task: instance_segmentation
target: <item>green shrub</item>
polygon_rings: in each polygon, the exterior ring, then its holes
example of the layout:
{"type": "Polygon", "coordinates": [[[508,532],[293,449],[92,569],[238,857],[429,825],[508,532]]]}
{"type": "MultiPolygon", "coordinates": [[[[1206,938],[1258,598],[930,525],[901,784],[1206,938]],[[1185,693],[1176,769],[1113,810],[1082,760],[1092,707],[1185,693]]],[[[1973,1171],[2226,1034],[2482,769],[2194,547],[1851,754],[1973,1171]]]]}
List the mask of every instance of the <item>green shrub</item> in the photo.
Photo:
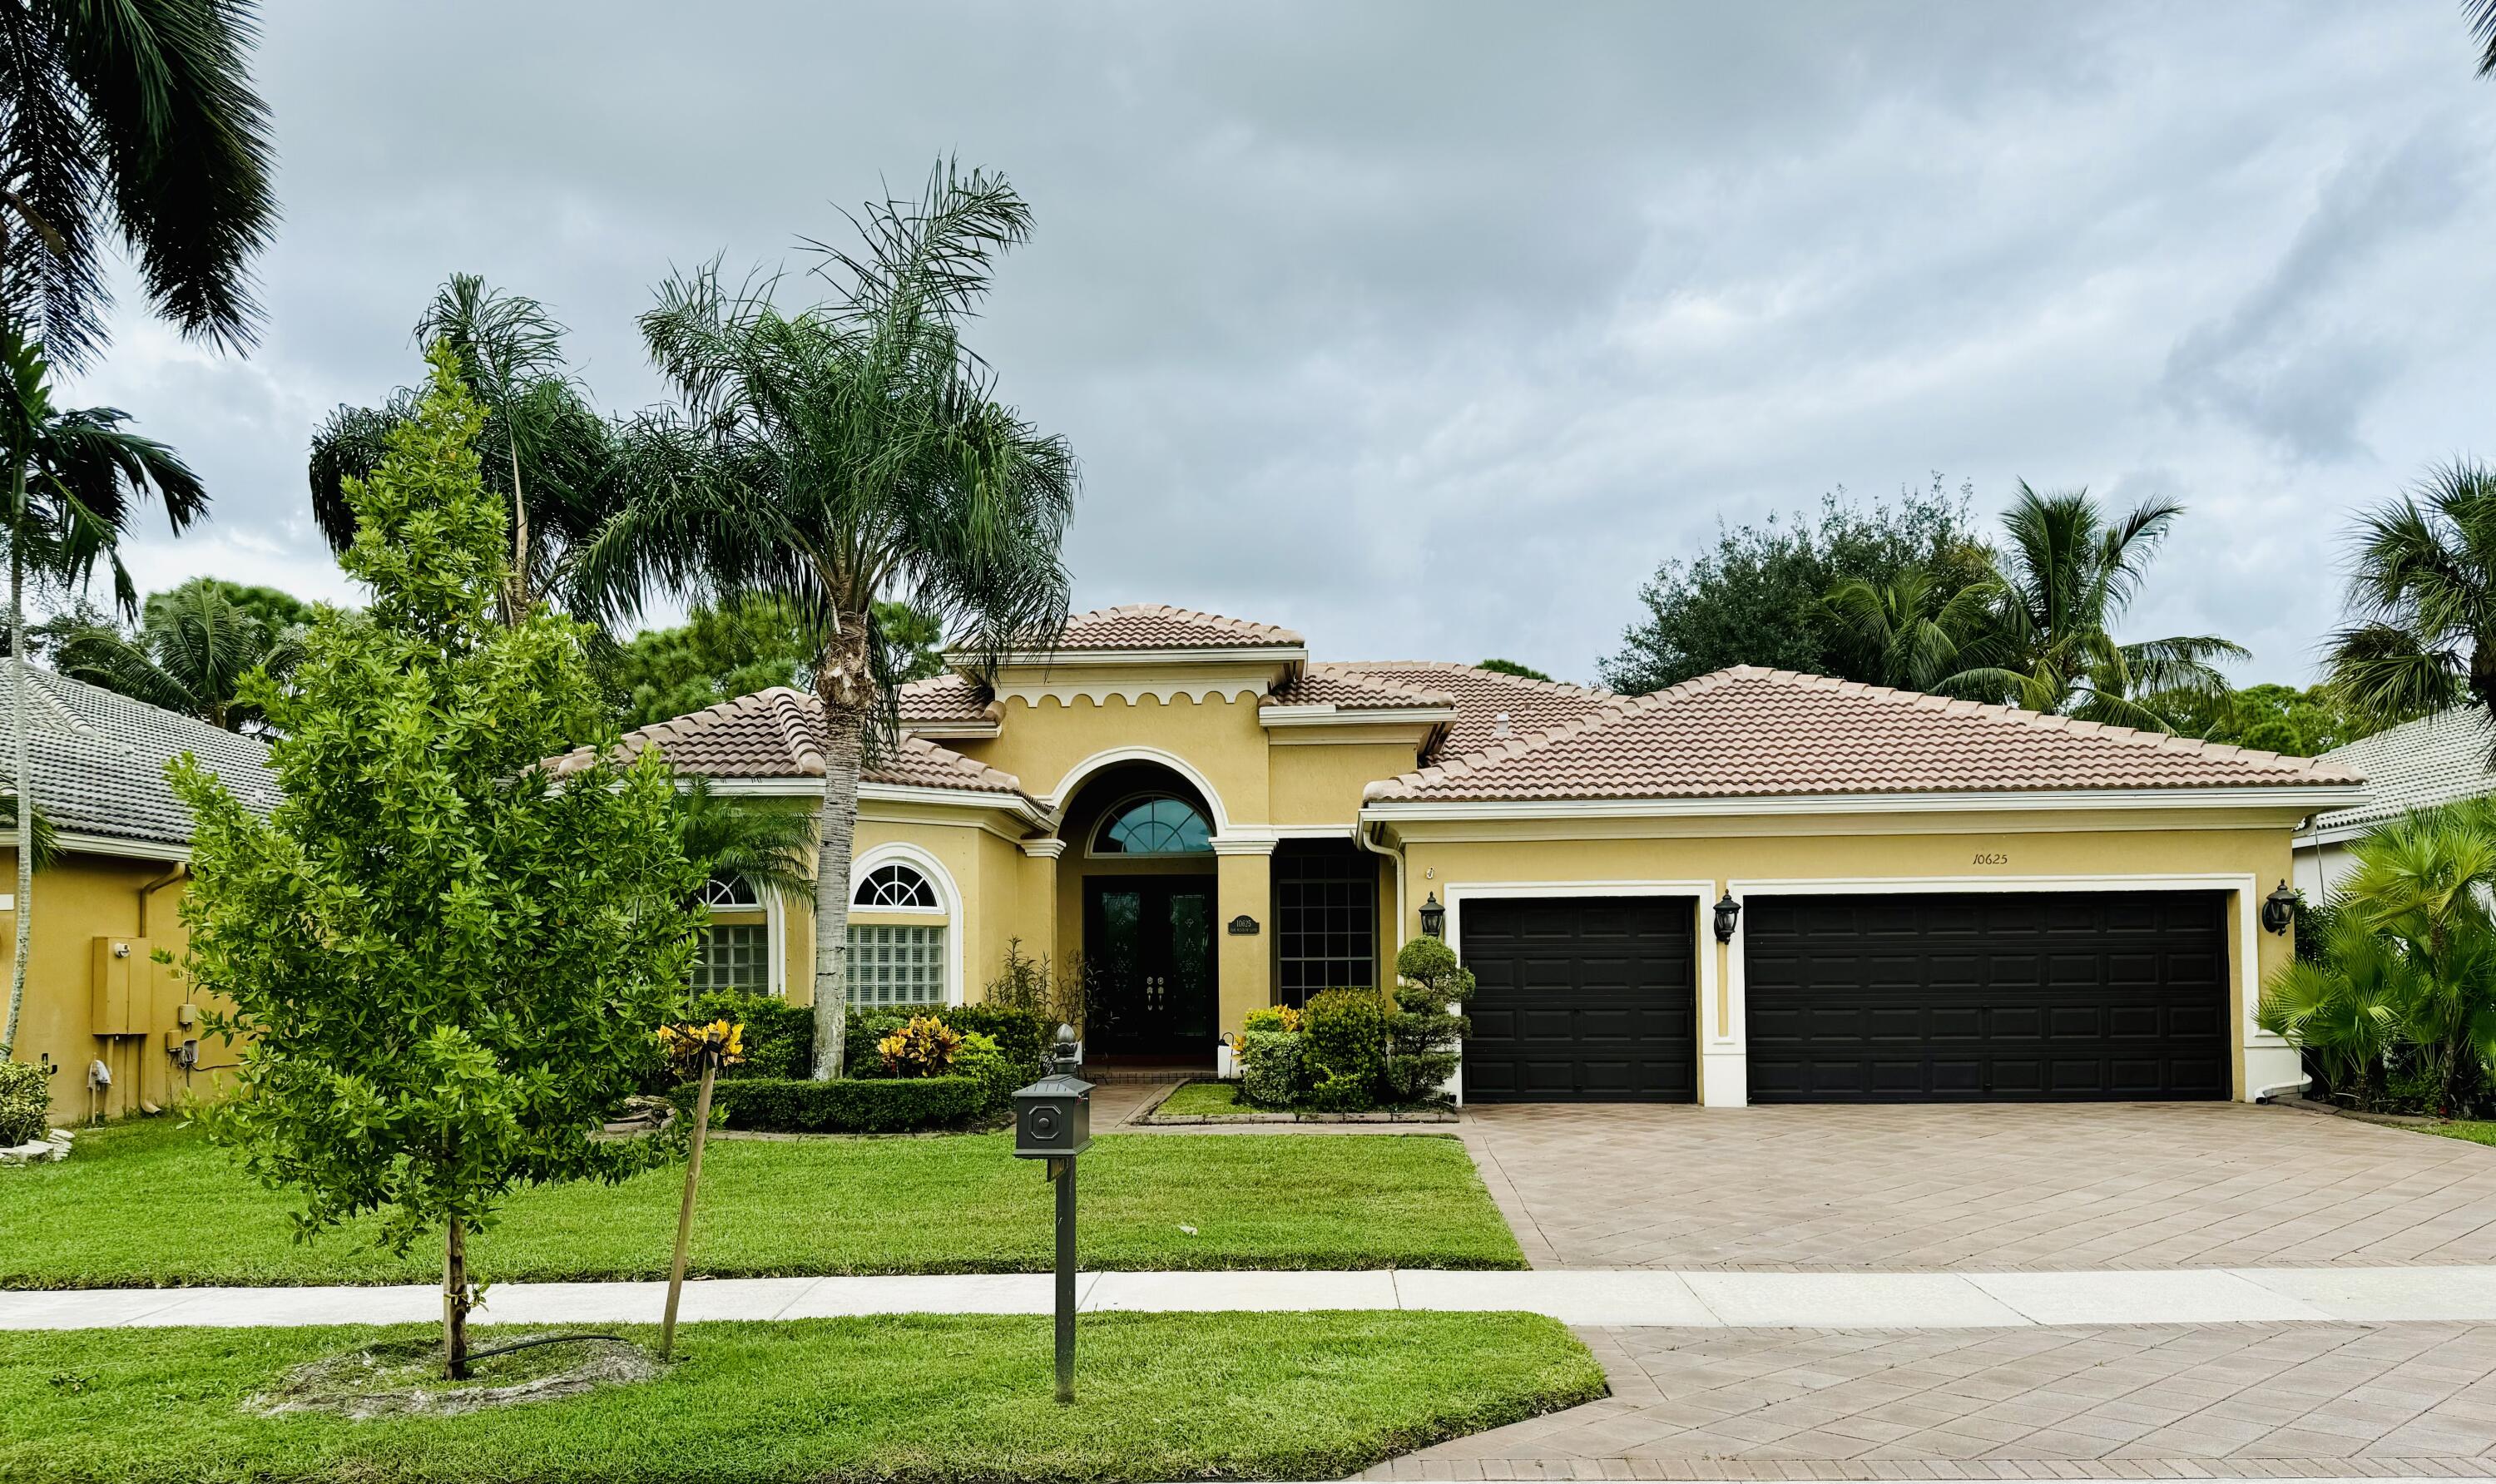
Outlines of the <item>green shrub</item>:
{"type": "Polygon", "coordinates": [[[1442,940],[1421,936],[1405,943],[1397,957],[1396,1009],[1387,1017],[1388,1062],[1384,1082],[1395,1101],[1416,1102],[1435,1099],[1455,1070],[1460,1043],[1470,1028],[1467,1018],[1453,1012],[1474,991],[1475,979],[1442,940]]]}
{"type": "MultiPolygon", "coordinates": [[[[722,1127],[738,1129],[791,1132],[898,1132],[967,1126],[990,1110],[989,1084],[975,1076],[949,1075],[920,1078],[805,1080],[745,1077],[717,1083],[713,1107],[722,1127]]],[[[692,1108],[698,1089],[690,1084],[675,1088],[669,1096],[682,1109],[692,1108]]]]}
{"type": "Polygon", "coordinates": [[[811,1006],[794,1005],[777,997],[731,991],[712,991],[696,996],[692,1007],[692,1019],[700,1024],[725,1018],[743,1025],[743,1064],[722,1070],[723,1077],[806,1078],[811,1074],[814,1021],[811,1006]]]}
{"type": "Polygon", "coordinates": [[[43,1138],[47,1130],[50,1077],[43,1065],[0,1059],[0,1147],[21,1145],[43,1138]]]}
{"type": "Polygon", "coordinates": [[[952,1075],[974,1077],[987,1087],[987,1107],[1000,1109],[1006,1104],[1012,1092],[1029,1080],[991,1036],[976,1032],[965,1033],[952,1066],[952,1075]]]}
{"type": "MultiPolygon", "coordinates": [[[[1035,1011],[996,1005],[948,1005],[929,1003],[849,1008],[846,1041],[850,1049],[848,1074],[858,1077],[884,1076],[873,1048],[877,1042],[917,1016],[934,1016],[958,1033],[981,1033],[992,1038],[1013,1064],[1026,1073],[1026,1082],[1042,1074],[1057,1023],[1035,1011]]],[[[790,1074],[805,1076],[807,1067],[790,1074]]]]}
{"type": "Polygon", "coordinates": [[[1379,1099],[1387,1064],[1386,999],[1372,989],[1334,989],[1311,997],[1303,1012],[1306,1098],[1313,1107],[1333,1111],[1356,1111],[1374,1107],[1379,1099]]]}
{"type": "Polygon", "coordinates": [[[1270,1107],[1290,1106],[1299,1096],[1305,1037],[1299,1034],[1274,1030],[1252,1030],[1243,1032],[1237,1045],[1242,1073],[1242,1091],[1248,1101],[1270,1107]]]}
{"type": "Polygon", "coordinates": [[[917,1016],[880,1039],[874,1049],[887,1074],[898,1077],[929,1077],[948,1073],[962,1043],[961,1035],[934,1016],[917,1016]]]}
{"type": "Polygon", "coordinates": [[[1243,1031],[1248,1032],[1271,1031],[1275,1032],[1297,1033],[1302,1029],[1300,1011],[1295,1007],[1284,1005],[1266,1005],[1251,1009],[1244,1018],[1243,1031]]]}

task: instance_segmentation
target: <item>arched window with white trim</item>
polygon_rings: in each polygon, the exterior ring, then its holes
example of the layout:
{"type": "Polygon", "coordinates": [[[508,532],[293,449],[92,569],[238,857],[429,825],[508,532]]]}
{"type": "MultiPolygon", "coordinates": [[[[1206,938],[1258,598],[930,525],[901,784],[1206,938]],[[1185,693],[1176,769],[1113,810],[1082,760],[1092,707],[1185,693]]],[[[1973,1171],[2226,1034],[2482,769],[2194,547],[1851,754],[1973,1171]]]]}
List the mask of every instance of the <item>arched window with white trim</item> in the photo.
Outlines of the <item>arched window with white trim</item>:
{"type": "Polygon", "coordinates": [[[950,1004],[956,998],[958,943],[953,933],[951,883],[940,885],[930,861],[901,858],[877,859],[875,855],[903,849],[891,845],[862,860],[852,888],[852,920],[848,929],[847,991],[849,1004],[860,1007],[950,1004]]]}
{"type": "Polygon", "coordinates": [[[708,910],[708,921],[699,941],[691,976],[691,987],[695,992],[727,991],[755,994],[772,994],[769,910],[757,889],[745,879],[733,873],[719,873],[708,879],[697,892],[697,900],[708,910]]]}

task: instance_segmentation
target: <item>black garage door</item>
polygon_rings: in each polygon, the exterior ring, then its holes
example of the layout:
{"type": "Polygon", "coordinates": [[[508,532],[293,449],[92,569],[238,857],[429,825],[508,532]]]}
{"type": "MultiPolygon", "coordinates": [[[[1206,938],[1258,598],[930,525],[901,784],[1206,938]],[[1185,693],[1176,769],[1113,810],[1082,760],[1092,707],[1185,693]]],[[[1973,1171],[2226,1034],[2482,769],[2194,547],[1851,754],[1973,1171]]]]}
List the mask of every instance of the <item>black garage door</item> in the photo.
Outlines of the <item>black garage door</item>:
{"type": "Polygon", "coordinates": [[[1478,994],[1468,1006],[1474,1032],[1464,1044],[1464,1094],[1469,1100],[1693,1101],[1696,1096],[1694,902],[1683,898],[1583,898],[1465,901],[1458,929],[1464,963],[1478,976],[1478,994]]]}
{"type": "Polygon", "coordinates": [[[1754,896],[1744,906],[1749,1096],[1756,1102],[1965,1100],[2099,1100],[2225,1098],[2231,1092],[2224,898],[2216,893],[2015,893],[2012,894],[1754,896]]]}

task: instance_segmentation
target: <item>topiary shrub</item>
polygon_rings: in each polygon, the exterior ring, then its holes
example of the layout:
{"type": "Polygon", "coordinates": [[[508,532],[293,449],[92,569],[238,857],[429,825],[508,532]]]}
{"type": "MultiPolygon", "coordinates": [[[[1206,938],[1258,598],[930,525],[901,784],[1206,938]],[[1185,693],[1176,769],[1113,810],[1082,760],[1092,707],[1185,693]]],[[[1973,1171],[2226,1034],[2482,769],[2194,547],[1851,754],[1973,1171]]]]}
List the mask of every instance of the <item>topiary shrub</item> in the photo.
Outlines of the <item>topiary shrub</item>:
{"type": "Polygon", "coordinates": [[[1438,938],[1418,937],[1405,943],[1397,958],[1396,1006],[1387,1021],[1388,1062],[1384,1080],[1391,1097],[1401,1102],[1420,1102],[1438,1098],[1458,1065],[1458,1049],[1470,1027],[1468,1019],[1453,1012],[1475,990],[1475,976],[1461,966],[1453,950],[1438,938]]]}
{"type": "Polygon", "coordinates": [[[1310,997],[1301,1016],[1305,1040],[1303,1075],[1310,1106],[1330,1111],[1358,1111],[1376,1106],[1387,1064],[1386,999],[1374,989],[1334,989],[1310,997]]]}
{"type": "MultiPolygon", "coordinates": [[[[990,1084],[976,1076],[947,1075],[920,1078],[809,1080],[744,1077],[716,1083],[713,1109],[722,1128],[765,1131],[880,1133],[963,1127],[991,1111],[990,1084]]],[[[669,1096],[681,1110],[691,1110],[699,1088],[690,1084],[673,1089],[669,1096]]]]}
{"type": "Polygon", "coordinates": [[[1272,1108],[1291,1105],[1300,1094],[1304,1040],[1300,1034],[1276,1030],[1247,1030],[1239,1037],[1238,1053],[1242,1071],[1242,1092],[1248,1101],[1272,1108]]]}
{"type": "Polygon", "coordinates": [[[49,1076],[42,1065],[0,1059],[0,1147],[12,1147],[34,1142],[45,1137],[48,1121],[49,1076]]]}

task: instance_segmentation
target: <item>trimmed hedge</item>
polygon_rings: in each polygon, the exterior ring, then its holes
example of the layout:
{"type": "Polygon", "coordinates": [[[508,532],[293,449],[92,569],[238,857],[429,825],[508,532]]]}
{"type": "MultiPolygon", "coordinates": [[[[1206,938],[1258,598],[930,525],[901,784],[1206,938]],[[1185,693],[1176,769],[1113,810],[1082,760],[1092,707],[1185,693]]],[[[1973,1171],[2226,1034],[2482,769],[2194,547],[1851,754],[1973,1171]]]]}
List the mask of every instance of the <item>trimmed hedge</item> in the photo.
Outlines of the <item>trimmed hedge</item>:
{"type": "Polygon", "coordinates": [[[871,1078],[884,1076],[873,1048],[878,1040],[915,1016],[932,1016],[958,1033],[988,1036],[1027,1082],[1043,1074],[1043,1060],[1053,1043],[1055,1024],[1036,1011],[987,1005],[910,1004],[849,1008],[847,1032],[847,1071],[853,1076],[871,1078]]]}
{"type": "Polygon", "coordinates": [[[744,1025],[744,1063],[722,1070],[722,1079],[778,1078],[806,1079],[812,1072],[814,1019],[811,1006],[791,1005],[776,997],[714,990],[695,997],[692,1018],[699,1024],[725,1018],[744,1025]]]}
{"type": "MultiPolygon", "coordinates": [[[[835,1079],[828,1081],[753,1077],[722,1078],[714,1089],[714,1111],[724,1128],[760,1131],[878,1133],[962,1127],[976,1121],[992,1108],[992,1082],[978,1076],[949,1075],[925,1078],[835,1079]]],[[[679,1108],[691,1111],[699,1086],[687,1083],[669,1094],[679,1108]]]]}

